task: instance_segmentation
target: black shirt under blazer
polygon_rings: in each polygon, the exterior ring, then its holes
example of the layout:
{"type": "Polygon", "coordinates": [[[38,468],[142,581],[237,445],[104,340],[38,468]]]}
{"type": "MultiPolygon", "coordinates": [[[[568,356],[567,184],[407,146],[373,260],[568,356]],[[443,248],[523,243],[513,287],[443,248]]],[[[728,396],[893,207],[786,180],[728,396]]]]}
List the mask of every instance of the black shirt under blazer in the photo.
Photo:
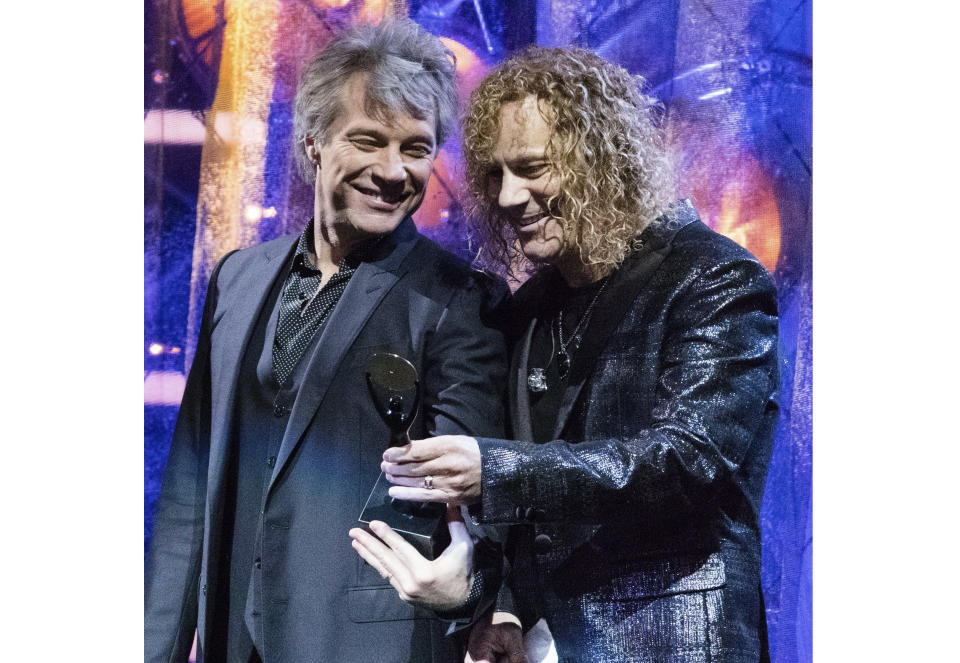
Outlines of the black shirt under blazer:
{"type": "MultiPolygon", "coordinates": [[[[500,607],[520,613],[526,628],[543,616],[553,633],[561,661],[746,662],[765,657],[765,625],[760,588],[760,505],[778,412],[777,323],[775,285],[763,266],[744,249],[706,227],[686,200],[643,232],[644,246],[629,257],[611,279],[575,357],[551,442],[541,443],[482,438],[482,523],[516,523],[507,546],[512,565],[507,591],[501,592],[500,607]]],[[[515,295],[518,337],[509,377],[512,435],[515,440],[532,440],[526,382],[529,345],[544,294],[560,276],[547,269],[528,281],[515,295]]]]}
{"type": "MultiPolygon", "coordinates": [[[[408,218],[378,245],[380,256],[361,264],[326,322],[306,369],[281,442],[262,511],[262,564],[252,571],[262,584],[263,660],[267,663],[366,661],[391,662],[454,660],[452,644],[443,637],[445,625],[398,599],[396,591],[353,551],[348,536],[377,477],[389,430],[373,407],[364,380],[363,363],[372,351],[390,350],[409,358],[419,371],[422,394],[421,413],[410,432],[413,437],[458,433],[501,435],[504,423],[502,390],[507,360],[503,335],[487,324],[483,314],[495,290],[490,281],[418,234],[408,218]]],[[[285,277],[297,237],[285,237],[228,255],[215,270],[209,286],[196,355],[188,379],[155,512],[153,540],[146,585],[145,661],[186,662],[196,626],[202,658],[220,569],[209,561],[219,559],[223,493],[239,368],[250,333],[276,279],[285,277]]]]}

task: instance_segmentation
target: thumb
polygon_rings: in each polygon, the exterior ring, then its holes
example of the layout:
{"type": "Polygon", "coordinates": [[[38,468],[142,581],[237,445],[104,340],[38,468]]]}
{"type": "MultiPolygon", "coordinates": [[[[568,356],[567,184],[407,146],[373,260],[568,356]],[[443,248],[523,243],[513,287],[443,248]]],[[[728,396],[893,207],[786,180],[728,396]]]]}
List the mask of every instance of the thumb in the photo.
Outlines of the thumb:
{"type": "Polygon", "coordinates": [[[407,444],[401,446],[389,447],[383,452],[382,457],[385,461],[394,463],[411,460],[408,457],[412,449],[412,442],[408,442],[407,444]]]}
{"type": "Polygon", "coordinates": [[[459,506],[448,504],[446,508],[446,516],[448,528],[451,539],[451,544],[458,543],[473,542],[466,528],[463,516],[459,506]]]}

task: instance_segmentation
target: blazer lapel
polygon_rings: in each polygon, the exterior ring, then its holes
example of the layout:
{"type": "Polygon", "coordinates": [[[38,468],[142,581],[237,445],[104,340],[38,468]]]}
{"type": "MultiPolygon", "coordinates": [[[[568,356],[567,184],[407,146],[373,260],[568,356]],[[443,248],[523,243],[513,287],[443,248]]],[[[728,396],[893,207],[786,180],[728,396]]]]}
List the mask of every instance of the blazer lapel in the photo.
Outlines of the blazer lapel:
{"type": "Polygon", "coordinates": [[[380,261],[361,263],[351,278],[338,303],[325,323],[302,380],[278,454],[270,483],[271,488],[304,435],[331,385],[333,377],[362,328],[388,292],[408,268],[404,260],[418,239],[412,221],[408,219],[403,224],[409,223],[409,228],[399,227],[400,240],[388,255],[380,261]]]}
{"type": "Polygon", "coordinates": [[[685,199],[679,203],[675,210],[659,218],[642,233],[643,246],[627,258],[617,271],[613,273],[606,293],[597,302],[593,320],[589,322],[581,345],[571,365],[570,380],[562,397],[552,439],[559,439],[566,425],[575,403],[588,378],[592,373],[598,357],[612,334],[636,299],[642,289],[670,251],[672,239],[680,229],[697,219],[696,213],[685,199]]]}
{"type": "Polygon", "coordinates": [[[289,242],[280,242],[249,267],[249,275],[245,275],[243,287],[234,287],[228,291],[234,297],[223,306],[226,312],[220,321],[225,332],[235,334],[240,342],[221,343],[220,347],[229,349],[230,353],[218,358],[221,382],[226,388],[213,390],[214,399],[212,410],[216,415],[211,423],[211,442],[209,474],[215,489],[224,475],[228,450],[229,426],[232,421],[236,390],[242,359],[262,308],[276,279],[280,276],[296,245],[297,237],[292,236],[289,242]]]}

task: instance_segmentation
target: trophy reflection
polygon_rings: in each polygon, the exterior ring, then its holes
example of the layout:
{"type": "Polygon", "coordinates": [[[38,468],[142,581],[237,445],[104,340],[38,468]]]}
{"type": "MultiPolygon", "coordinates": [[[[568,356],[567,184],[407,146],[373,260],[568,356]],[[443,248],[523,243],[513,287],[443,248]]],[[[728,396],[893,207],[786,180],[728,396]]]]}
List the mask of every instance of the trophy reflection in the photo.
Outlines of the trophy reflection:
{"type": "MultiPolygon", "coordinates": [[[[390,429],[389,446],[403,446],[409,442],[409,429],[417,414],[420,399],[418,374],[415,367],[403,357],[390,353],[377,353],[368,357],[365,368],[367,384],[375,407],[390,429]]],[[[422,503],[391,498],[388,492],[390,484],[381,473],[370,494],[359,518],[360,522],[366,524],[375,519],[384,522],[411,544],[426,558],[435,559],[449,543],[449,534],[445,521],[445,505],[438,503],[422,503]]]]}

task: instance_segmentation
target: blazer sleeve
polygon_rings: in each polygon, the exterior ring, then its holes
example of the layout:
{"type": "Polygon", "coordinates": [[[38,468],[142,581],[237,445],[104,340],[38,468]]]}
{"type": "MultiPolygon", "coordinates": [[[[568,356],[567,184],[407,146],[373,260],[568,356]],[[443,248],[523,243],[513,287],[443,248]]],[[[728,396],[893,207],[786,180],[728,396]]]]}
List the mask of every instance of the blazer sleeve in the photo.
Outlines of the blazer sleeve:
{"type": "Polygon", "coordinates": [[[776,409],[777,373],[777,327],[775,286],[767,271],[753,259],[731,260],[706,268],[678,293],[665,320],[663,341],[657,361],[656,396],[648,426],[619,437],[590,439],[574,444],[559,439],[543,444],[496,439],[479,439],[482,456],[482,522],[494,523],[526,521],[595,523],[637,519],[638,514],[648,513],[662,518],[673,512],[690,512],[706,502],[721,483],[737,471],[750,449],[770,407],[776,409]]]}
{"type": "Polygon", "coordinates": [[[145,581],[144,658],[146,663],[187,662],[196,627],[198,605],[198,584],[203,538],[209,444],[211,388],[210,367],[210,338],[212,318],[217,298],[216,280],[227,253],[214,269],[207,290],[196,351],[186,384],[154,513],[153,531],[145,581]]]}
{"type": "Polygon", "coordinates": [[[423,407],[426,427],[430,435],[459,434],[478,436],[503,436],[505,429],[504,389],[506,384],[507,354],[501,313],[508,291],[502,281],[495,281],[478,273],[471,276],[468,285],[455,291],[434,329],[426,339],[424,373],[422,380],[423,407]]]}
{"type": "MultiPolygon", "coordinates": [[[[505,434],[505,392],[507,365],[507,352],[504,334],[505,312],[510,293],[503,281],[475,272],[467,287],[457,289],[427,341],[423,393],[427,429],[431,435],[454,434],[500,436],[505,434]]],[[[464,605],[437,615],[453,622],[449,632],[461,631],[474,622],[493,602],[497,596],[503,564],[502,543],[507,531],[491,527],[467,525],[479,537],[474,560],[475,591],[464,605]]]]}

